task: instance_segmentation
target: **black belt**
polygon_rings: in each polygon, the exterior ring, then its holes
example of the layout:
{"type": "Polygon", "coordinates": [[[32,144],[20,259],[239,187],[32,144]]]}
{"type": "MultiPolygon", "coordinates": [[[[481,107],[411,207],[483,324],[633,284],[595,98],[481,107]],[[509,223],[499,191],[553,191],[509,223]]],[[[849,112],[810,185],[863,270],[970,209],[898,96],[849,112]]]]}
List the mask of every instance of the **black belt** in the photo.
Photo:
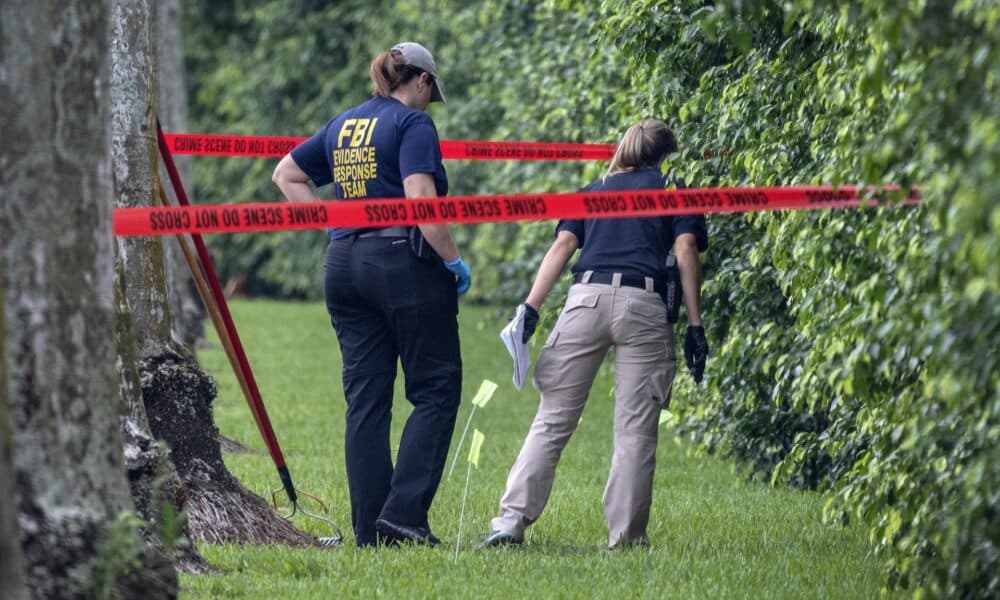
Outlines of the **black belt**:
{"type": "MultiPolygon", "coordinates": [[[[631,276],[622,275],[620,281],[621,286],[633,287],[645,290],[646,286],[645,277],[631,276]]],[[[612,284],[615,274],[607,272],[599,272],[593,271],[587,283],[607,284],[612,284]]],[[[653,291],[662,295],[664,291],[664,285],[658,280],[653,277],[653,291]]],[[[574,274],[572,279],[573,283],[583,283],[585,272],[579,272],[574,274]]]]}
{"type": "Polygon", "coordinates": [[[399,226],[392,226],[394,227],[389,227],[362,232],[356,235],[358,238],[379,237],[409,237],[409,227],[399,226]]]}

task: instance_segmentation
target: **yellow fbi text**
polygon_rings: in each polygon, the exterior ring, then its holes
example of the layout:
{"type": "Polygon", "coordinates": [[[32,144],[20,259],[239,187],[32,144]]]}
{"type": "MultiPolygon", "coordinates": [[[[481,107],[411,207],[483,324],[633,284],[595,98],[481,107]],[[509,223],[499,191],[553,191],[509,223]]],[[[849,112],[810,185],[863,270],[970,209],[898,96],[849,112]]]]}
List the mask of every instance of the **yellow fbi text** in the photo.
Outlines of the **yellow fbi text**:
{"type": "Polygon", "coordinates": [[[367,193],[366,182],[377,177],[377,163],[375,157],[375,148],[370,144],[378,118],[370,119],[357,118],[345,120],[338,135],[336,149],[332,152],[333,172],[333,179],[341,188],[346,198],[366,197],[367,193]]]}

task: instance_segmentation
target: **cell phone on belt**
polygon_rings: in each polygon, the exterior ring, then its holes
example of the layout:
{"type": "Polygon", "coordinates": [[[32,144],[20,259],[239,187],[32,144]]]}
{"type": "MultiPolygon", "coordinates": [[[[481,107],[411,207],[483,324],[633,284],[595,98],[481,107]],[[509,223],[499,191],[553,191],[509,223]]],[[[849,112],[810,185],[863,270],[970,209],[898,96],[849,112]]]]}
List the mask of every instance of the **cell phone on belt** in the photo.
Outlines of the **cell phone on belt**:
{"type": "Polygon", "coordinates": [[[409,242],[411,250],[418,258],[431,261],[439,261],[441,260],[436,251],[430,245],[423,236],[419,226],[411,226],[409,234],[409,242]]]}
{"type": "Polygon", "coordinates": [[[676,255],[671,254],[667,257],[665,265],[666,271],[663,299],[666,306],[667,316],[668,322],[672,324],[677,322],[679,318],[679,310],[681,301],[682,289],[679,269],[677,263],[676,255]]]}

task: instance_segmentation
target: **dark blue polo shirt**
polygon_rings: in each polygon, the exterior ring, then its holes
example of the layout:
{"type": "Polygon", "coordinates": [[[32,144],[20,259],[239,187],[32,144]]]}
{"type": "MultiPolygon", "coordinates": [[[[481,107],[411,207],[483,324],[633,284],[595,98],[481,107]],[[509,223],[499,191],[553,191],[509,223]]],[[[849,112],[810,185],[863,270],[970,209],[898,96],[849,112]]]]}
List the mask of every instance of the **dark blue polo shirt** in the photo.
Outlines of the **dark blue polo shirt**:
{"type": "MultiPolygon", "coordinates": [[[[415,173],[433,174],[438,196],[447,195],[448,183],[440,152],[440,145],[435,125],[425,112],[408,107],[395,98],[375,97],[333,118],[318,132],[290,152],[293,159],[318,187],[334,182],[337,199],[388,198],[404,198],[403,178],[415,173]]],[[[331,239],[343,238],[363,229],[353,228],[331,228],[329,232],[331,239]]]]}
{"type": "MultiPolygon", "coordinates": [[[[563,220],[557,225],[556,232],[569,231],[577,237],[581,248],[579,257],[572,269],[572,273],[580,273],[588,270],[659,279],[665,277],[664,263],[677,236],[686,233],[694,234],[700,251],[706,250],[708,246],[706,222],[703,215],[651,217],[563,220]]],[[[658,169],[649,168],[631,172],[615,174],[586,186],[582,191],[595,191],[663,189],[665,185],[664,177],[658,169]]]]}

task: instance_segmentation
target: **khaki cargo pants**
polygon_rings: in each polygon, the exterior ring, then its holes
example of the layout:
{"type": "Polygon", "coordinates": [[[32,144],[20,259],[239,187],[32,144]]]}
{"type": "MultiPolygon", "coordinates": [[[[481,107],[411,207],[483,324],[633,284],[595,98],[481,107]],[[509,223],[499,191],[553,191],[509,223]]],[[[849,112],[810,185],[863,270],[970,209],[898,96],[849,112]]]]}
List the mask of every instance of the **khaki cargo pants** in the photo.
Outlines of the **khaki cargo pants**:
{"type": "Polygon", "coordinates": [[[541,396],[538,412],[507,482],[498,517],[492,520],[492,528],[523,536],[525,528],[539,518],[549,498],[559,457],[577,426],[597,371],[611,346],[615,346],[615,372],[614,453],[604,497],[605,514],[609,531],[609,546],[648,544],[647,527],[652,497],[652,488],[660,411],[669,404],[676,363],[672,331],[666,321],[665,307],[659,295],[652,291],[652,279],[647,278],[647,289],[617,286],[617,275],[612,284],[573,284],[563,310],[552,333],[539,353],[533,380],[541,396]]]}

